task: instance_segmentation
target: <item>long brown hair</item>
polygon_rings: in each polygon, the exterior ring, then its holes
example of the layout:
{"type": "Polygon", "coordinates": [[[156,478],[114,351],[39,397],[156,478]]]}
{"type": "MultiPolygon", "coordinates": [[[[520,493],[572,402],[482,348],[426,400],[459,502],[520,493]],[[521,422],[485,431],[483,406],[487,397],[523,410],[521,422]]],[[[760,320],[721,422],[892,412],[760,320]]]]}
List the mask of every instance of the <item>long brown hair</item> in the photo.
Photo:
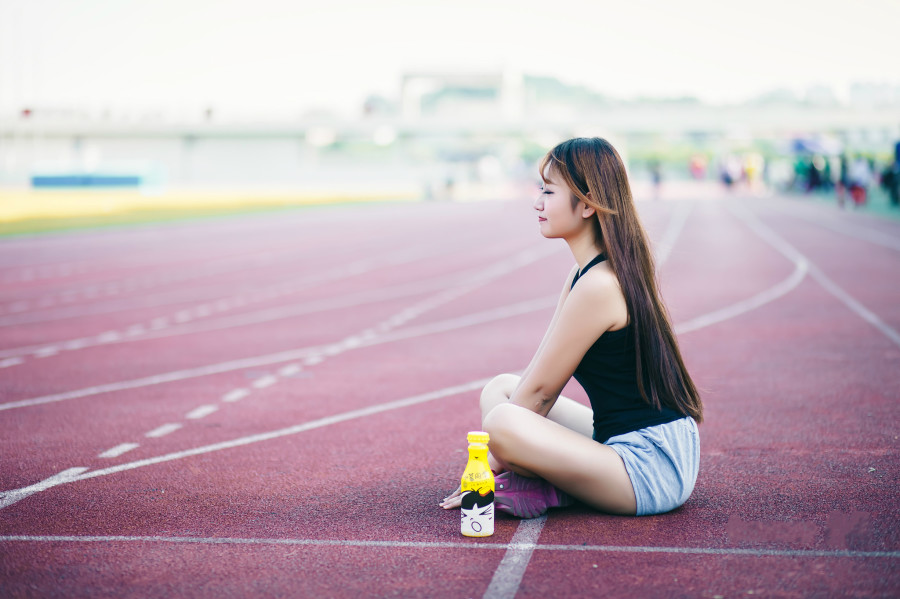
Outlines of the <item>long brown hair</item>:
{"type": "Polygon", "coordinates": [[[595,209],[594,230],[623,291],[632,327],[636,351],[637,383],[643,399],[657,410],[663,405],[702,421],[702,404],[699,394],[683,362],[668,314],[659,294],[654,262],[646,236],[635,208],[623,161],[610,143],[601,138],[575,138],[559,144],[544,157],[540,165],[542,179],[547,167],[562,178],[573,194],[573,203],[583,202],[595,209]]]}

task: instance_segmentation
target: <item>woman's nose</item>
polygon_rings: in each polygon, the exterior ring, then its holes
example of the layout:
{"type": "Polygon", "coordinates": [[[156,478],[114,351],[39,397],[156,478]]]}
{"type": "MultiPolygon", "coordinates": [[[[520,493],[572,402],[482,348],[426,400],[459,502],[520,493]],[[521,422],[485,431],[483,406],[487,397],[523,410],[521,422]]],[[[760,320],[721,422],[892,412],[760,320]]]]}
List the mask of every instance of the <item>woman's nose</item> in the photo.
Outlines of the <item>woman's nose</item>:
{"type": "Polygon", "coordinates": [[[533,203],[533,206],[535,210],[540,211],[543,209],[543,194],[539,193],[537,197],[535,199],[533,203]]]}

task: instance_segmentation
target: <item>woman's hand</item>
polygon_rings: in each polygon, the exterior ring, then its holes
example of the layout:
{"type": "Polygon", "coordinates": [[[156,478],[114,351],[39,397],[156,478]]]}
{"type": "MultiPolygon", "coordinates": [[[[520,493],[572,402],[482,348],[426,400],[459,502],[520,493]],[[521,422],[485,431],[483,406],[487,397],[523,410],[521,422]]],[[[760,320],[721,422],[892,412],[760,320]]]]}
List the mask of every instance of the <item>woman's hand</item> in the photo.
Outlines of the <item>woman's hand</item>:
{"type": "Polygon", "coordinates": [[[462,496],[461,486],[448,496],[440,503],[440,507],[447,509],[458,509],[461,505],[461,494],[462,496]]]}
{"type": "MultiPolygon", "coordinates": [[[[461,485],[456,490],[442,500],[439,506],[445,509],[455,509],[460,508],[461,504],[461,494],[462,496],[461,485]]],[[[492,463],[491,467],[493,475],[496,476],[506,470],[497,463],[496,466],[492,463]]],[[[489,462],[491,457],[489,453],[489,462]]]]}

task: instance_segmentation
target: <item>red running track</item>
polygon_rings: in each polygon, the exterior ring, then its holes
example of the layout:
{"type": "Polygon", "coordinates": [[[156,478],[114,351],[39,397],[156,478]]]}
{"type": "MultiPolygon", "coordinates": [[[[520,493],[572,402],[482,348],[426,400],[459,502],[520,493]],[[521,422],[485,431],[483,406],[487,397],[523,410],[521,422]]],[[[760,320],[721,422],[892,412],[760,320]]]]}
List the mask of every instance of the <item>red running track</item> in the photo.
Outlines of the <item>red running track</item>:
{"type": "MultiPolygon", "coordinates": [[[[540,339],[572,259],[563,243],[540,238],[528,203],[432,204],[342,207],[3,240],[0,244],[0,585],[2,596],[282,596],[521,597],[622,595],[644,597],[829,596],[898,596],[900,579],[897,425],[900,388],[900,224],[783,198],[709,198],[639,204],[657,251],[661,282],[689,366],[704,394],[708,421],[701,426],[701,471],[693,497],[669,515],[619,518],[575,506],[529,522],[498,515],[496,535],[480,541],[459,536],[459,514],[437,508],[465,466],[465,432],[478,426],[477,389],[490,376],[524,367],[540,339]]],[[[584,402],[584,394],[573,383],[566,392],[584,402]]]]}

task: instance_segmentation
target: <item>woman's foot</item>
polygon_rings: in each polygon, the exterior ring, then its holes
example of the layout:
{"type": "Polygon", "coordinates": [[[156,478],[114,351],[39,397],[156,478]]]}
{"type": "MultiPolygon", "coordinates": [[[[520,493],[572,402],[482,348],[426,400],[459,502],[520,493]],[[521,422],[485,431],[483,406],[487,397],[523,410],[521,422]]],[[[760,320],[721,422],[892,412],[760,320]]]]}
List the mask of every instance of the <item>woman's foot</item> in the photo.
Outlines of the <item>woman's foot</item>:
{"type": "Polygon", "coordinates": [[[494,500],[496,509],[521,518],[533,518],[541,515],[552,507],[565,507],[575,502],[573,498],[555,487],[544,479],[524,477],[508,471],[495,476],[495,489],[494,500]]]}

